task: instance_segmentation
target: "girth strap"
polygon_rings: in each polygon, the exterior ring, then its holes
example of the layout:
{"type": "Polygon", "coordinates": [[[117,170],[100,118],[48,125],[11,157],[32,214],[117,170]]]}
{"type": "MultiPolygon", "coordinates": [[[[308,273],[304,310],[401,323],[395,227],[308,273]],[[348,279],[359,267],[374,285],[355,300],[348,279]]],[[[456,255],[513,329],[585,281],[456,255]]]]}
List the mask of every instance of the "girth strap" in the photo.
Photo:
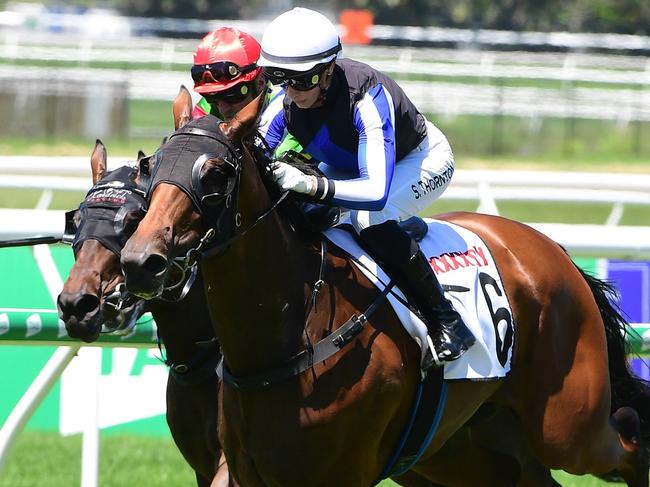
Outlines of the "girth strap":
{"type": "Polygon", "coordinates": [[[239,390],[254,390],[279,383],[298,375],[335,354],[360,334],[367,322],[367,318],[374,312],[392,289],[395,283],[391,282],[383,290],[362,315],[354,315],[341,326],[331,334],[321,340],[312,347],[298,353],[284,365],[267,372],[241,377],[235,377],[229,371],[222,358],[217,368],[217,374],[227,384],[239,390]]]}

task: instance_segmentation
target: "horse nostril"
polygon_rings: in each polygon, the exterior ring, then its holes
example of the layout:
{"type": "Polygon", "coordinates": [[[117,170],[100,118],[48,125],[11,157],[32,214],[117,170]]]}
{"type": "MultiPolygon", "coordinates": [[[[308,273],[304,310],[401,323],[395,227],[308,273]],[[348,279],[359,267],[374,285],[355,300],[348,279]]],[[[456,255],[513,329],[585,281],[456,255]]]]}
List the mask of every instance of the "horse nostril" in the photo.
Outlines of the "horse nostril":
{"type": "Polygon", "coordinates": [[[148,256],[143,265],[143,268],[150,273],[155,276],[157,276],[165,272],[167,268],[167,259],[161,255],[153,254],[148,256]]]}
{"type": "Polygon", "coordinates": [[[88,313],[95,311],[100,306],[100,301],[97,296],[90,294],[76,294],[62,293],[57,300],[57,304],[60,312],[60,316],[64,317],[68,317],[73,315],[78,316],[83,316],[88,313]]]}
{"type": "Polygon", "coordinates": [[[94,295],[89,294],[85,294],[77,301],[76,307],[81,313],[85,314],[95,310],[99,307],[100,301],[98,297],[94,295]]]}

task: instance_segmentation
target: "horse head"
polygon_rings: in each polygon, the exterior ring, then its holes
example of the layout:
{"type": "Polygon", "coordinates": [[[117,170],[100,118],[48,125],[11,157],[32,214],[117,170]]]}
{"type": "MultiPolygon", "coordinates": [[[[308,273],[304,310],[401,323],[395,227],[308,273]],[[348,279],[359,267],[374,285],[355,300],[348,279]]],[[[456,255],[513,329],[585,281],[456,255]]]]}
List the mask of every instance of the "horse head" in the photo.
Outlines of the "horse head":
{"type": "Polygon", "coordinates": [[[142,311],[143,302],[126,297],[119,260],[119,253],[125,241],[131,234],[144,214],[145,203],[141,192],[138,188],[137,172],[134,168],[124,167],[108,172],[106,163],[107,155],[105,145],[98,139],[90,159],[94,185],[78,208],[67,215],[66,234],[75,254],[75,262],[57,300],[59,315],[65,325],[69,336],[88,342],[96,341],[104,326],[107,331],[121,330],[132,327],[142,311]]]}
{"type": "Polygon", "coordinates": [[[228,122],[223,122],[210,115],[183,125],[181,117],[177,118],[176,104],[174,112],[179,128],[156,153],[151,171],[151,183],[148,195],[149,211],[123,250],[121,261],[129,291],[147,300],[161,295],[170,270],[195,266],[198,254],[209,245],[217,245],[230,237],[247,219],[241,215],[251,215],[268,201],[259,171],[249,170],[251,177],[242,178],[243,166],[256,164],[250,152],[250,145],[243,140],[254,131],[262,107],[263,95],[260,95],[228,122]],[[239,198],[241,191],[252,191],[260,195],[246,211],[240,205],[250,205],[239,198]]]}

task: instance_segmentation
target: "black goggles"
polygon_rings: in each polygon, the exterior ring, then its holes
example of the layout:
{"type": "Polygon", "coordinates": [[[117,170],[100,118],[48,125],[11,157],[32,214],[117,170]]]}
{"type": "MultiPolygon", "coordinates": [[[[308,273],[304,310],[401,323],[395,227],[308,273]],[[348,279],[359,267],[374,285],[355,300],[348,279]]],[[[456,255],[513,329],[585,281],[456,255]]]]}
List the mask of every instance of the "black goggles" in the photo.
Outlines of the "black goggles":
{"type": "Polygon", "coordinates": [[[287,71],[272,67],[264,69],[265,76],[274,84],[279,84],[284,87],[290,87],[299,91],[309,91],[318,85],[327,66],[318,66],[318,67],[307,72],[287,71]]]}
{"type": "Polygon", "coordinates": [[[195,84],[226,82],[232,81],[242,75],[252,71],[257,68],[257,64],[254,63],[241,67],[234,63],[226,61],[216,62],[216,63],[200,65],[193,65],[191,69],[191,75],[195,84]]]}
{"type": "Polygon", "coordinates": [[[204,93],[203,96],[209,104],[214,104],[219,101],[234,104],[242,102],[249,95],[250,91],[248,84],[242,83],[227,90],[211,93],[204,93]]]}

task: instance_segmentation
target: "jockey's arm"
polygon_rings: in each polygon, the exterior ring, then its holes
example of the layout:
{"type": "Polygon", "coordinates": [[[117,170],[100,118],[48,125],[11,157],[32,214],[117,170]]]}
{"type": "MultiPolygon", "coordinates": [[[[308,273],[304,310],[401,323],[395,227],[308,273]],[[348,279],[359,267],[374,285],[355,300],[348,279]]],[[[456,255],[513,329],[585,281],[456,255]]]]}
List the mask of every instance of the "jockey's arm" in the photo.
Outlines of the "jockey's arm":
{"type": "Polygon", "coordinates": [[[359,136],[358,150],[355,159],[356,167],[349,169],[358,171],[358,176],[352,179],[332,179],[303,174],[298,169],[279,163],[274,169],[274,177],[283,189],[289,189],[310,195],[315,202],[332,203],[344,208],[377,211],[384,208],[388,197],[396,160],[394,122],[394,110],[389,93],[379,84],[365,95],[354,107],[353,121],[359,136]]]}
{"type": "Polygon", "coordinates": [[[285,92],[282,88],[274,87],[267,92],[267,105],[261,116],[258,130],[272,151],[272,155],[274,159],[278,159],[285,153],[290,150],[301,153],[303,149],[299,142],[287,130],[283,107],[283,103],[285,92]]]}
{"type": "Polygon", "coordinates": [[[380,83],[367,92],[363,98],[354,106],[354,124],[359,134],[358,161],[359,176],[353,179],[330,181],[328,185],[335,186],[330,200],[337,205],[345,208],[375,211],[381,210],[385,206],[391,183],[396,160],[394,121],[394,109],[388,93],[380,83]]]}

